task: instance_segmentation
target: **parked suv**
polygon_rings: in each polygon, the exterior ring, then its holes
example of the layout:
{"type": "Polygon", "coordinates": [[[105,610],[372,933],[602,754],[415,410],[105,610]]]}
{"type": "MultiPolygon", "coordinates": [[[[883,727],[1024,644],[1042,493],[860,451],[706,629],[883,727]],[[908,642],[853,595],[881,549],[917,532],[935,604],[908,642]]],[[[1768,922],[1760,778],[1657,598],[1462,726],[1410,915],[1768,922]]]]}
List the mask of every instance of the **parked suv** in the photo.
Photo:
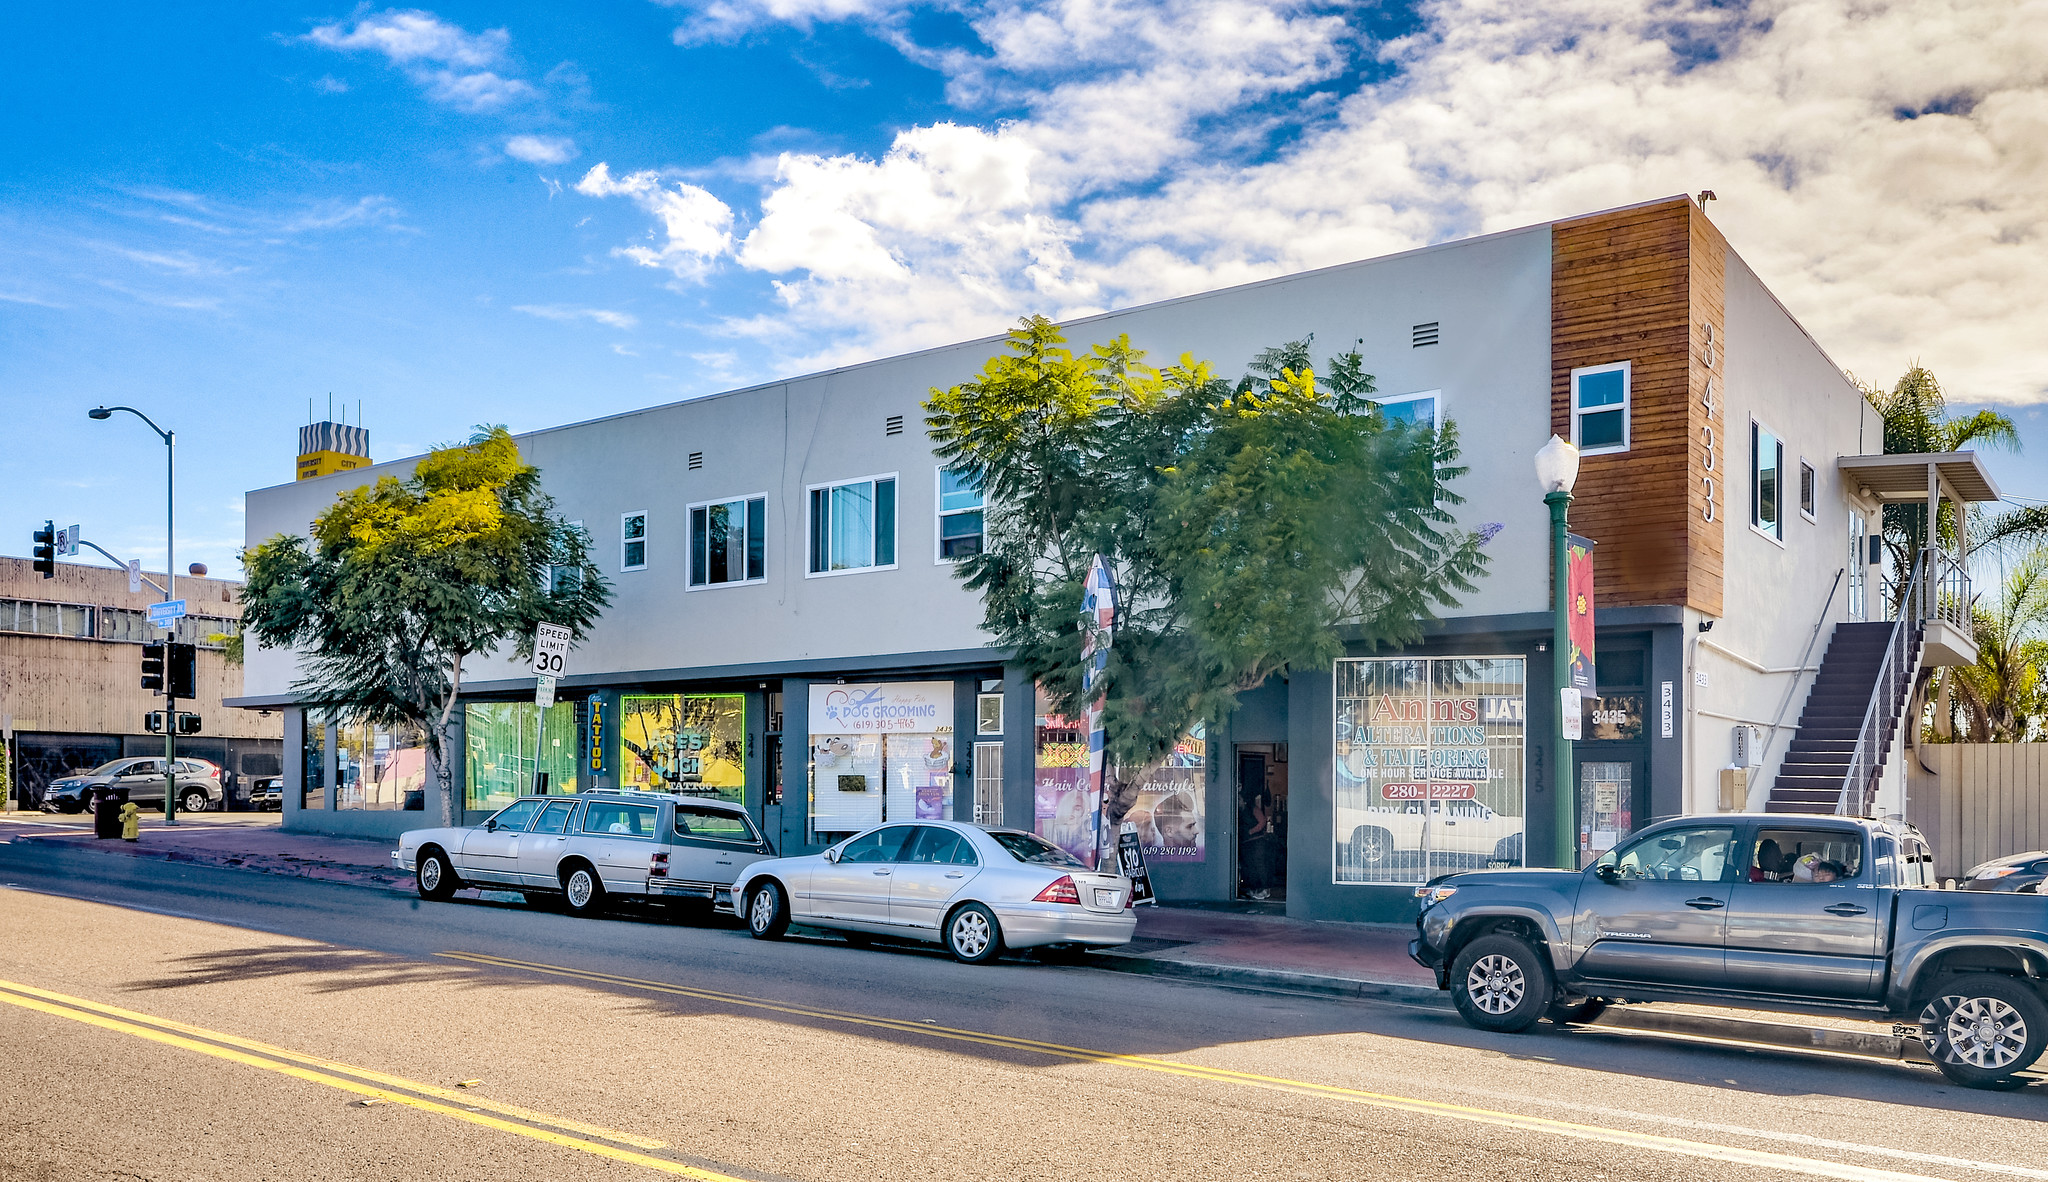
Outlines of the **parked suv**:
{"type": "Polygon", "coordinates": [[[1588,870],[1484,870],[1447,875],[1417,889],[1423,904],[1410,954],[1433,971],[1469,1024],[1499,1033],[1526,1030],[1546,1015],[1560,1024],[1588,1020],[1612,1001],[1664,1001],[1917,1022],[1930,1056],[1945,1076],[1969,1087],[2011,1088],[2048,1047],[2048,901],[2032,894],[1939,890],[1925,839],[1910,825],[1835,816],[1718,814],[1678,818],[1654,825],[1605,853],[1588,870]]]}
{"type": "MultiPolygon", "coordinates": [[[[52,781],[44,792],[42,807],[45,812],[78,813],[90,807],[95,789],[106,787],[126,790],[128,800],[144,805],[164,805],[167,783],[163,758],[159,757],[130,757],[113,760],[96,768],[52,781]]],[[[180,756],[176,764],[180,812],[198,812],[223,807],[222,770],[208,761],[180,756]]]]}
{"type": "Polygon", "coordinates": [[[422,829],[405,832],[392,856],[396,866],[415,875],[421,898],[443,901],[465,885],[525,892],[530,902],[560,897],[573,914],[596,913],[609,896],[662,900],[700,900],[708,905],[728,898],[731,885],[744,867],[775,855],[741,804],[661,793],[623,791],[520,797],[475,827],[422,829]]]}

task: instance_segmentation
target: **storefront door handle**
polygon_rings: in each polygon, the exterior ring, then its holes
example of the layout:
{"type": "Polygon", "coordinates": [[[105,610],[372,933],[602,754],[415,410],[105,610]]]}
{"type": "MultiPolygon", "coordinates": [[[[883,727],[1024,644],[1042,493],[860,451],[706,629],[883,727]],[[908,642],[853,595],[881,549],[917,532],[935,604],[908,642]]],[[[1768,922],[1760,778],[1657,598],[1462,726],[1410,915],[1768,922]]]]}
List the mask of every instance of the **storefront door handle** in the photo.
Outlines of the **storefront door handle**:
{"type": "Polygon", "coordinates": [[[1717,909],[1721,908],[1725,905],[1723,901],[1707,897],[1701,897],[1686,901],[1686,905],[1693,908],[1702,910],[1717,909]]]}

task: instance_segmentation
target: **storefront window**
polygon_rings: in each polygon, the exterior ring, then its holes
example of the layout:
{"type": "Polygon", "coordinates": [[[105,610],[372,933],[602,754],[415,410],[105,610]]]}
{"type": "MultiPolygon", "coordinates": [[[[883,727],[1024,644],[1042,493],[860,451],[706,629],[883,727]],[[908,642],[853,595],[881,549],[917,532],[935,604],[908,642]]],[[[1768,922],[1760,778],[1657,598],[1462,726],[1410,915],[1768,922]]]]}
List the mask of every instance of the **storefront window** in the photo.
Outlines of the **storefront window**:
{"type": "Polygon", "coordinates": [[[518,796],[534,791],[537,770],[547,775],[549,793],[571,793],[577,790],[579,769],[575,702],[558,701],[546,711],[544,719],[533,701],[467,703],[465,715],[466,767],[465,809],[475,812],[499,809],[518,796]]]}
{"type": "Polygon", "coordinates": [[[910,682],[857,685],[813,685],[810,690],[811,808],[813,833],[853,833],[886,820],[951,820],[954,751],[952,682],[910,682]]]}
{"type": "Polygon", "coordinates": [[[325,809],[325,753],[327,724],[309,711],[304,717],[304,735],[302,747],[302,809],[325,809]]]}
{"type": "Polygon", "coordinates": [[[623,696],[620,707],[623,786],[632,789],[671,791],[737,802],[745,798],[745,699],[741,694],[623,696]]]}
{"type": "Polygon", "coordinates": [[[352,810],[423,810],[426,779],[426,752],[423,732],[412,726],[389,727],[367,724],[343,724],[337,731],[336,809],[352,810]]]}
{"type": "Polygon", "coordinates": [[[1418,883],[1446,871],[1522,863],[1525,813],[1525,661],[1512,657],[1386,658],[1340,660],[1336,664],[1333,881],[1340,883],[1418,883]]]}
{"type": "MultiPolygon", "coordinates": [[[[1089,755],[1085,723],[1051,713],[1051,705],[1041,688],[1035,718],[1034,831],[1076,857],[1093,864],[1099,798],[1089,782],[1089,755]]],[[[1197,725],[1158,766],[1142,774],[1137,796],[1125,820],[1137,825],[1143,853],[1148,862],[1203,862],[1206,858],[1206,728],[1197,725]]]]}

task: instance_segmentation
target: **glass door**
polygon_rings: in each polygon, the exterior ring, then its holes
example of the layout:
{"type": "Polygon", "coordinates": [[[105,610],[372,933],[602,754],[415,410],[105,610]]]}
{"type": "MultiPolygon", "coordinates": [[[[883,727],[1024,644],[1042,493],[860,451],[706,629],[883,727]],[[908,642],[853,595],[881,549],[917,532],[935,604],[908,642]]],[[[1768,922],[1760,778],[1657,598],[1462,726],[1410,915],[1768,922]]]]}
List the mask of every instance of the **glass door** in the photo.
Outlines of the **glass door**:
{"type": "Polygon", "coordinates": [[[1640,757],[1624,758],[1621,753],[1593,752],[1578,761],[1579,867],[1586,867],[1608,850],[1621,843],[1643,823],[1637,798],[1642,779],[1639,768],[1640,757]]]}

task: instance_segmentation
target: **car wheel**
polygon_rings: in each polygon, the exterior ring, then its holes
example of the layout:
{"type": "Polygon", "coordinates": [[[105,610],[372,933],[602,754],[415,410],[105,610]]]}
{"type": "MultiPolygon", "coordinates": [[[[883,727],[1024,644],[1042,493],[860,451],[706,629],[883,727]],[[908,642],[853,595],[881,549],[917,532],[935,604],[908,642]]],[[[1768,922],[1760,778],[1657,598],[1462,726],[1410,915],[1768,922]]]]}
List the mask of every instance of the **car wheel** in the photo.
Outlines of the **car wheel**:
{"type": "Polygon", "coordinates": [[[2003,1090],[2023,1087],[2026,1081],[2015,1077],[2034,1063],[2048,1044],[2048,1003],[2022,981],[1997,973],[1967,973],[1942,980],[1920,1016],[1924,1045],[1940,1071],[1953,1082],[1971,1087],[2003,1090]]]}
{"type": "Polygon", "coordinates": [[[746,920],[750,934],[756,939],[771,940],[782,938],[789,925],[789,911],[782,887],[772,881],[763,881],[753,886],[747,894],[746,920]]]}
{"type": "Polygon", "coordinates": [[[561,881],[564,889],[563,897],[567,910],[574,915],[587,917],[595,914],[602,906],[604,895],[603,885],[592,867],[584,863],[575,863],[564,870],[561,881]]]}
{"type": "Polygon", "coordinates": [[[1354,863],[1363,866],[1378,866],[1387,860],[1391,852],[1392,838],[1388,831],[1374,826],[1359,826],[1353,833],[1351,843],[1351,853],[1354,863]]]}
{"type": "Polygon", "coordinates": [[[210,798],[203,790],[195,789],[181,794],[180,799],[180,808],[184,811],[194,813],[206,811],[210,803],[210,798]]]}
{"type": "Polygon", "coordinates": [[[1546,1015],[1556,1025],[1569,1025],[1590,1023],[1601,1015],[1608,1007],[1606,1000],[1595,998],[1559,998],[1552,1003],[1546,1015]]]}
{"type": "Polygon", "coordinates": [[[417,862],[416,879],[418,892],[421,898],[433,901],[444,901],[450,898],[459,887],[459,883],[444,854],[436,849],[421,856],[417,862]]]}
{"type": "Polygon", "coordinates": [[[1520,937],[1494,933],[1471,941],[1455,958],[1450,975],[1453,1000],[1462,1017],[1473,1027],[1499,1033],[1518,1033],[1532,1027],[1548,1010],[1554,993],[1549,973],[1537,950],[1520,937]]]}
{"type": "Polygon", "coordinates": [[[964,906],[953,913],[946,924],[945,943],[948,951],[959,961],[966,964],[986,964],[996,960],[1002,951],[1000,928],[995,916],[987,907],[977,903],[964,906]]]}

